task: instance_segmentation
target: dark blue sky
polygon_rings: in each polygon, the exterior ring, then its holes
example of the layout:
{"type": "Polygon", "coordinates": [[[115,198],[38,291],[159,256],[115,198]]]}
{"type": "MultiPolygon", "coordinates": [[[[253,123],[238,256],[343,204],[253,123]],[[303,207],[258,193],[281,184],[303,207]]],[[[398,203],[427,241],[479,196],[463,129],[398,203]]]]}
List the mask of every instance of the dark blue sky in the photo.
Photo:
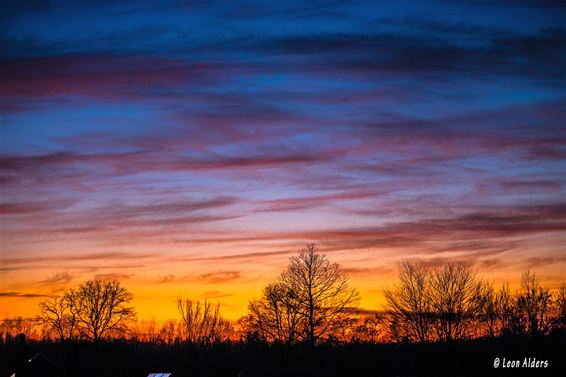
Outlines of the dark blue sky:
{"type": "Polygon", "coordinates": [[[78,1],[3,1],[0,13],[2,32],[0,182],[2,285],[12,298],[27,294],[48,294],[87,277],[117,276],[144,290],[159,283],[153,294],[168,300],[182,284],[211,284],[210,292],[225,291],[215,285],[231,284],[224,299],[236,314],[246,307],[246,298],[285,263],[286,257],[306,241],[315,241],[358,280],[367,307],[379,294],[374,289],[392,276],[396,262],[402,258],[469,261],[497,280],[516,279],[522,267],[538,268],[543,279],[554,284],[564,280],[566,211],[565,192],[565,10],[560,1],[397,1],[254,2],[180,1],[124,2],[78,1]]]}

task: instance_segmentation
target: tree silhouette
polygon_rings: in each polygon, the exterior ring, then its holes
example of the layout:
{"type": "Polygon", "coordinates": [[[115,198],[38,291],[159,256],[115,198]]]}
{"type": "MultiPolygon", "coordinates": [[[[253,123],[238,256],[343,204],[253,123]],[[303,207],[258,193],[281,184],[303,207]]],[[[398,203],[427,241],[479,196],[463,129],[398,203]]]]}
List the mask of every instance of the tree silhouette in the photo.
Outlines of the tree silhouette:
{"type": "Polygon", "coordinates": [[[325,254],[321,254],[313,242],[301,250],[297,256],[291,257],[286,271],[283,272],[280,278],[282,284],[286,286],[288,290],[296,295],[297,305],[296,309],[303,320],[303,327],[304,339],[312,346],[320,339],[337,328],[344,317],[348,317],[352,313],[346,310],[359,304],[359,295],[356,289],[348,286],[348,279],[340,270],[339,265],[335,263],[331,264],[325,254]]]}
{"type": "Polygon", "coordinates": [[[390,329],[394,339],[400,340],[405,339],[411,341],[425,342],[431,340],[432,324],[432,307],[429,299],[430,279],[428,268],[423,264],[418,264],[407,261],[404,261],[399,264],[399,283],[394,288],[384,290],[384,295],[386,302],[386,308],[390,315],[390,329]]]}
{"type": "Polygon", "coordinates": [[[497,291],[491,283],[483,283],[478,299],[480,303],[480,314],[479,321],[485,329],[485,333],[490,337],[494,337],[507,334],[514,334],[523,332],[520,321],[516,295],[512,293],[507,283],[503,284],[497,291]]]}
{"type": "Polygon", "coordinates": [[[86,282],[78,287],[72,297],[72,311],[76,318],[78,330],[82,336],[96,343],[102,338],[110,333],[121,333],[125,331],[129,323],[135,319],[135,312],[133,307],[128,306],[134,296],[120,285],[119,281],[110,281],[104,282],[96,280],[86,282]]]}
{"type": "Polygon", "coordinates": [[[349,287],[347,278],[340,270],[339,265],[330,263],[326,255],[319,252],[314,244],[308,244],[305,248],[301,249],[298,255],[290,258],[287,269],[280,275],[276,282],[266,287],[262,300],[250,302],[250,322],[259,326],[259,332],[280,334],[275,337],[285,341],[293,340],[297,331],[297,338],[305,341],[312,346],[318,341],[339,328],[345,318],[351,315],[351,308],[359,303],[359,295],[356,289],[349,287]]]}
{"type": "Polygon", "coordinates": [[[360,318],[352,327],[352,333],[350,339],[353,341],[363,343],[377,343],[384,340],[385,331],[384,330],[384,326],[386,323],[386,316],[382,313],[374,313],[370,315],[360,318]]]}
{"type": "Polygon", "coordinates": [[[261,337],[269,341],[277,341],[290,344],[296,341],[298,335],[300,323],[300,316],[297,308],[299,304],[297,295],[286,286],[278,281],[267,285],[264,289],[262,298],[258,300],[252,300],[249,304],[248,326],[259,333],[261,337]]]}
{"type": "Polygon", "coordinates": [[[230,326],[229,322],[225,320],[220,316],[219,309],[219,305],[214,306],[205,300],[202,305],[200,301],[194,302],[188,299],[184,300],[179,298],[177,302],[177,307],[184,325],[184,334],[185,338],[188,343],[203,346],[209,346],[214,343],[219,342],[225,339],[230,326]]]}
{"type": "Polygon", "coordinates": [[[481,301],[478,299],[482,288],[482,283],[476,279],[476,273],[469,264],[453,262],[433,268],[430,281],[431,287],[428,291],[432,309],[435,314],[434,326],[438,340],[449,341],[455,339],[461,339],[469,337],[473,328],[475,320],[479,315],[481,310],[481,301]]]}
{"type": "Polygon", "coordinates": [[[448,341],[470,337],[476,321],[481,314],[482,304],[480,297],[482,283],[476,278],[476,274],[468,263],[449,263],[435,267],[430,267],[424,264],[405,261],[399,265],[399,284],[393,288],[385,290],[386,307],[391,316],[391,330],[395,338],[421,342],[436,340],[448,341]]]}
{"type": "Polygon", "coordinates": [[[74,305],[75,305],[76,300],[74,299],[75,291],[70,289],[61,296],[55,296],[39,304],[40,310],[39,320],[54,330],[55,330],[60,340],[63,341],[70,340],[76,336],[77,328],[77,311],[74,305]]]}
{"type": "Polygon", "coordinates": [[[562,284],[556,294],[556,298],[555,303],[556,307],[555,326],[558,328],[566,328],[566,285],[562,284]]]}
{"type": "Polygon", "coordinates": [[[521,284],[521,291],[518,298],[518,308],[522,311],[524,319],[526,332],[530,335],[540,335],[550,331],[551,319],[552,293],[547,289],[542,287],[538,279],[535,274],[528,270],[522,273],[521,284]]]}

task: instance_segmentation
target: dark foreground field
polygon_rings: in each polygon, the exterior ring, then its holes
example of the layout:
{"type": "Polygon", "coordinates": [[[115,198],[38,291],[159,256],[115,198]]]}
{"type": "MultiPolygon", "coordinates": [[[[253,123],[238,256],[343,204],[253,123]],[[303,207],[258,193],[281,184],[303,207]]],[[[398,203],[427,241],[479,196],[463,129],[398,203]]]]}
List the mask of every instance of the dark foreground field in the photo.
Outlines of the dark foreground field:
{"type": "Polygon", "coordinates": [[[175,376],[232,376],[236,377],[243,369],[246,376],[436,376],[470,376],[543,375],[556,376],[565,375],[564,356],[566,334],[555,333],[549,336],[536,338],[516,337],[507,337],[448,343],[418,344],[374,344],[320,345],[311,352],[300,345],[288,348],[283,345],[245,342],[228,342],[215,345],[208,349],[192,348],[184,344],[160,345],[147,343],[115,342],[99,344],[98,349],[92,344],[84,343],[65,344],[42,342],[13,343],[1,345],[1,377],[8,376],[15,371],[17,376],[146,376],[151,372],[173,372],[175,376]],[[528,368],[523,366],[525,358],[548,362],[548,367],[528,368]],[[516,360],[520,361],[521,368],[504,368],[503,363],[516,360]],[[498,368],[494,368],[494,358],[499,358],[500,364],[498,368]],[[273,369],[285,369],[278,372],[273,369]]]}

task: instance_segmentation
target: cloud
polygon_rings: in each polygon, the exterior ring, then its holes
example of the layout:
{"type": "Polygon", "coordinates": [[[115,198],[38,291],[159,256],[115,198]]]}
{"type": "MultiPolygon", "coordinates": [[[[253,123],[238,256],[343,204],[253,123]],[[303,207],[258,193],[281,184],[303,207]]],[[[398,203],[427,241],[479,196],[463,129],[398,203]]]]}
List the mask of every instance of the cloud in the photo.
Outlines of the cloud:
{"type": "Polygon", "coordinates": [[[171,282],[175,280],[175,275],[171,274],[167,274],[169,275],[166,275],[159,277],[156,283],[157,284],[161,284],[171,282]]]}
{"type": "Polygon", "coordinates": [[[241,279],[241,271],[228,270],[230,271],[220,271],[207,273],[199,275],[198,279],[208,284],[218,284],[230,282],[241,279]]]}
{"type": "Polygon", "coordinates": [[[561,142],[562,146],[558,145],[554,146],[533,146],[528,149],[525,154],[525,158],[532,160],[550,160],[563,161],[566,157],[566,150],[561,142]]]}
{"type": "Polygon", "coordinates": [[[340,192],[342,193],[301,197],[297,197],[268,200],[258,201],[259,207],[258,212],[268,212],[291,211],[295,211],[311,209],[323,206],[329,204],[339,204],[344,201],[348,201],[371,198],[377,196],[375,191],[362,192],[360,191],[340,192]]]}
{"type": "Polygon", "coordinates": [[[447,20],[437,20],[429,18],[418,17],[413,15],[413,16],[396,17],[381,18],[374,22],[375,26],[389,25],[418,30],[438,33],[452,35],[452,34],[476,37],[480,37],[490,39],[496,36],[500,37],[509,35],[509,31],[501,28],[490,26],[479,25],[475,23],[462,20],[455,21],[447,20]]]}
{"type": "MultiPolygon", "coordinates": [[[[399,30],[390,33],[377,28],[373,34],[353,31],[280,35],[265,34],[260,36],[227,38],[217,43],[191,44],[187,54],[187,41],[170,41],[181,46],[164,45],[167,49],[184,47],[185,54],[163,54],[159,56],[141,47],[127,54],[110,49],[88,52],[83,48],[67,51],[54,51],[54,46],[39,56],[22,56],[21,52],[12,58],[4,59],[1,77],[4,84],[3,94],[8,108],[20,111],[32,107],[22,102],[74,97],[75,104],[85,99],[95,99],[106,102],[147,101],[162,103],[168,98],[190,123],[212,128],[222,127],[234,134],[246,134],[225,124],[230,121],[243,126],[251,123],[260,125],[280,123],[287,127],[302,123],[319,124],[326,117],[320,113],[317,119],[310,119],[298,110],[289,111],[283,102],[266,101],[262,93],[249,92],[237,93],[213,91],[208,89],[229,84],[230,79],[251,77],[253,81],[274,73],[292,76],[324,77],[333,80],[351,78],[362,80],[379,75],[386,79],[393,75],[423,79],[421,74],[481,78],[505,77],[534,78],[546,85],[557,85],[564,61],[564,30],[559,28],[543,28],[532,34],[503,31],[471,24],[413,18],[399,20],[391,19],[378,21],[378,25],[396,23],[400,25],[442,32],[435,37],[399,30]],[[450,33],[463,33],[480,41],[475,43],[451,37],[450,33]],[[249,52],[249,59],[242,61],[234,58],[231,52],[249,52]],[[194,61],[194,50],[207,57],[194,61]],[[182,105],[193,101],[200,105],[192,108],[182,105]]],[[[158,27],[146,27],[141,30],[130,30],[129,36],[117,35],[112,38],[124,38],[122,44],[127,45],[132,35],[141,40],[145,34],[156,39],[169,32],[158,27]]],[[[81,46],[93,44],[89,39],[75,43],[81,46]]],[[[274,96],[288,94],[282,87],[274,96]]],[[[302,92],[289,91],[300,97],[302,92]]],[[[23,52],[30,49],[15,47],[23,52]]]]}
{"type": "Polygon", "coordinates": [[[451,74],[479,76],[490,76],[494,75],[535,77],[548,80],[561,78],[560,63],[563,59],[564,33],[563,29],[544,29],[533,35],[494,36],[490,38],[484,33],[484,43],[480,45],[461,44],[449,39],[423,37],[412,34],[392,33],[360,34],[352,33],[333,33],[296,35],[262,40],[258,39],[250,45],[250,49],[264,53],[307,56],[317,59],[308,59],[319,67],[317,72],[323,75],[347,73],[359,77],[384,73],[404,75],[429,73],[434,74],[451,74]],[[545,46],[544,51],[539,46],[545,46]]]}
{"type": "Polygon", "coordinates": [[[254,156],[238,157],[225,157],[213,158],[206,160],[187,161],[186,164],[182,164],[180,168],[189,170],[212,169],[235,169],[242,168],[265,167],[281,166],[298,164],[313,163],[326,161],[327,157],[314,154],[315,153],[295,152],[297,153],[281,154],[275,153],[267,155],[258,154],[254,156]]]}
{"type": "MultiPolygon", "coordinates": [[[[229,254],[217,256],[197,257],[176,257],[172,259],[175,261],[217,261],[246,259],[258,259],[269,258],[280,255],[288,255],[296,252],[293,250],[276,250],[278,251],[264,252],[256,252],[233,254],[229,254]]],[[[241,238],[212,239],[206,239],[183,242],[181,243],[209,243],[213,244],[215,243],[245,241],[245,240],[252,241],[258,240],[257,236],[251,236],[245,239],[241,238]]],[[[272,236],[267,236],[262,239],[272,239],[272,236]]]]}
{"type": "Polygon", "coordinates": [[[226,292],[222,292],[215,290],[211,290],[213,291],[206,291],[202,293],[202,296],[207,299],[215,299],[228,297],[233,296],[233,293],[226,292]]]}
{"type": "Polygon", "coordinates": [[[546,190],[559,192],[566,182],[562,180],[542,179],[534,179],[530,180],[522,179],[511,179],[509,180],[501,180],[500,184],[502,188],[507,190],[524,191],[531,192],[533,191],[546,190]]]}
{"type": "Polygon", "coordinates": [[[149,56],[124,56],[108,53],[69,53],[60,55],[4,59],[0,77],[3,83],[2,97],[13,98],[29,98],[63,96],[70,95],[118,100],[125,97],[143,98],[147,96],[163,95],[163,88],[179,88],[179,85],[210,85],[211,81],[228,75],[229,68],[226,64],[161,58],[149,56]]]}
{"type": "Polygon", "coordinates": [[[499,269],[503,266],[509,263],[507,262],[509,261],[505,261],[501,258],[490,258],[488,259],[484,259],[479,262],[479,266],[482,270],[486,270],[499,269]]]}
{"type": "Polygon", "coordinates": [[[75,202],[67,199],[63,200],[52,199],[47,201],[34,201],[22,202],[0,203],[0,215],[5,216],[11,216],[35,214],[45,212],[50,212],[64,209],[72,205],[75,202]]]}
{"type": "Polygon", "coordinates": [[[494,1],[490,0],[470,1],[466,1],[471,4],[478,5],[494,7],[520,7],[543,8],[564,8],[565,6],[563,1],[559,0],[499,0],[494,1]]]}
{"type": "MultiPolygon", "coordinates": [[[[220,221],[230,220],[243,216],[234,210],[225,214],[224,209],[239,203],[237,198],[226,196],[207,197],[196,199],[184,198],[179,194],[176,201],[163,202],[162,200],[138,201],[134,204],[106,203],[106,205],[58,212],[54,210],[43,213],[50,218],[47,222],[45,216],[37,216],[32,219],[26,216],[26,222],[13,220],[13,226],[3,234],[17,240],[22,243],[38,243],[49,239],[76,238],[90,238],[96,235],[105,235],[98,240],[99,243],[119,245],[126,243],[131,243],[136,240],[141,241],[140,235],[147,239],[154,237],[160,238],[164,235],[160,227],[174,227],[180,231],[182,227],[220,221]],[[34,238],[21,238],[22,233],[27,235],[30,231],[34,233],[34,238]]],[[[70,256],[68,260],[76,260],[76,257],[70,256]]],[[[13,258],[9,260],[16,262],[19,258],[13,258]]],[[[188,232],[186,227],[183,232],[188,232]]]]}
{"type": "Polygon", "coordinates": [[[537,268],[549,265],[557,264],[562,263],[563,265],[566,261],[566,256],[561,255],[561,256],[552,257],[554,256],[537,257],[531,257],[526,259],[525,264],[528,268],[537,268]]]}
{"type": "Polygon", "coordinates": [[[515,213],[474,213],[451,219],[442,219],[424,220],[417,223],[397,224],[399,230],[405,229],[407,233],[420,234],[428,233],[437,234],[450,234],[456,233],[463,234],[467,233],[476,234],[493,237],[520,234],[531,234],[541,232],[554,232],[558,231],[566,225],[566,208],[562,204],[535,207],[517,208],[515,213]]]}
{"type": "Polygon", "coordinates": [[[0,267],[0,273],[7,273],[22,270],[26,268],[22,267],[0,267]]]}
{"type": "Polygon", "coordinates": [[[26,293],[18,291],[11,291],[9,292],[0,292],[0,297],[21,298],[40,298],[49,297],[49,295],[42,294],[36,293],[26,293]]]}
{"type": "Polygon", "coordinates": [[[68,272],[60,272],[54,274],[50,277],[39,282],[39,284],[44,285],[57,285],[69,283],[73,278],[68,272]]]}
{"type": "Polygon", "coordinates": [[[382,274],[389,274],[394,271],[394,268],[386,266],[380,266],[376,267],[341,267],[341,271],[345,274],[350,275],[372,275],[376,276],[382,274]]]}
{"type": "Polygon", "coordinates": [[[219,196],[218,197],[206,198],[195,200],[182,200],[175,202],[152,203],[150,204],[141,203],[125,205],[126,204],[117,204],[112,206],[96,208],[92,210],[93,215],[96,219],[95,224],[102,223],[107,227],[119,226],[123,228],[128,227],[153,226],[164,225],[177,225],[203,223],[232,219],[240,217],[240,215],[234,214],[227,215],[223,214],[217,215],[203,214],[202,211],[218,209],[231,206],[240,202],[235,197],[219,196]]]}
{"type": "MultiPolygon", "coordinates": [[[[367,227],[352,227],[291,232],[277,232],[218,238],[207,238],[201,242],[211,243],[276,241],[283,242],[296,241],[307,242],[314,241],[319,242],[326,251],[374,249],[391,249],[404,250],[405,255],[422,253],[431,256],[437,254],[462,253],[475,258],[507,252],[518,248],[520,244],[516,237],[526,237],[538,234],[547,234],[561,232],[566,226],[566,209],[561,202],[549,205],[514,207],[492,207],[491,211],[479,212],[469,211],[465,214],[440,218],[422,219],[415,221],[385,223],[381,226],[367,227]]],[[[294,251],[277,251],[273,252],[242,254],[197,258],[193,260],[203,260],[257,258],[290,253],[294,251]]]]}
{"type": "Polygon", "coordinates": [[[41,175],[46,174],[53,178],[57,178],[57,173],[65,172],[64,178],[68,176],[69,170],[75,168],[79,172],[85,172],[85,166],[90,166],[91,169],[100,168],[104,170],[109,169],[113,176],[165,171],[174,172],[212,170],[224,170],[264,168],[316,163],[327,161],[333,157],[324,153],[307,152],[288,149],[281,147],[275,152],[256,153],[252,155],[240,156],[224,156],[208,154],[198,158],[190,158],[177,156],[157,155],[151,152],[109,153],[81,154],[70,152],[58,152],[41,155],[27,156],[8,155],[0,156],[0,167],[7,172],[11,172],[21,175],[26,174],[41,175]]]}
{"type": "Polygon", "coordinates": [[[116,280],[120,281],[129,279],[134,275],[122,273],[104,273],[102,274],[95,274],[94,276],[94,280],[107,281],[112,280],[116,280]]]}
{"type": "Polygon", "coordinates": [[[49,261],[93,261],[116,260],[125,260],[151,258],[158,254],[142,253],[138,253],[134,254],[122,252],[97,252],[97,253],[73,254],[51,255],[41,255],[33,257],[22,257],[2,258],[2,265],[17,265],[35,263],[49,261]]]}

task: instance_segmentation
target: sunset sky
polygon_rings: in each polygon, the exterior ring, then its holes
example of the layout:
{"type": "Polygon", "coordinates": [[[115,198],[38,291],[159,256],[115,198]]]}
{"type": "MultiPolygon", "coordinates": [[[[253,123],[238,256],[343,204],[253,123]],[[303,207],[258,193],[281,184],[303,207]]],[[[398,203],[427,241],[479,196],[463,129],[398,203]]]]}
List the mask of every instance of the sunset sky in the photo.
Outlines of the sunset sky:
{"type": "Polygon", "coordinates": [[[483,1],[279,2],[154,1],[150,2],[40,1],[21,2],[3,0],[0,12],[1,35],[0,140],[0,317],[36,315],[38,301],[90,279],[119,279],[135,296],[134,304],[141,319],[177,318],[175,300],[180,296],[220,302],[223,315],[233,320],[246,313],[248,299],[261,295],[261,288],[285,268],[288,258],[308,242],[314,242],[351,277],[351,284],[359,289],[364,309],[379,309],[383,301],[381,291],[396,280],[396,263],[405,258],[441,262],[454,260],[471,262],[485,279],[516,284],[523,269],[532,268],[551,289],[564,282],[566,274],[566,201],[565,10],[559,1],[513,0],[483,1]]]}

